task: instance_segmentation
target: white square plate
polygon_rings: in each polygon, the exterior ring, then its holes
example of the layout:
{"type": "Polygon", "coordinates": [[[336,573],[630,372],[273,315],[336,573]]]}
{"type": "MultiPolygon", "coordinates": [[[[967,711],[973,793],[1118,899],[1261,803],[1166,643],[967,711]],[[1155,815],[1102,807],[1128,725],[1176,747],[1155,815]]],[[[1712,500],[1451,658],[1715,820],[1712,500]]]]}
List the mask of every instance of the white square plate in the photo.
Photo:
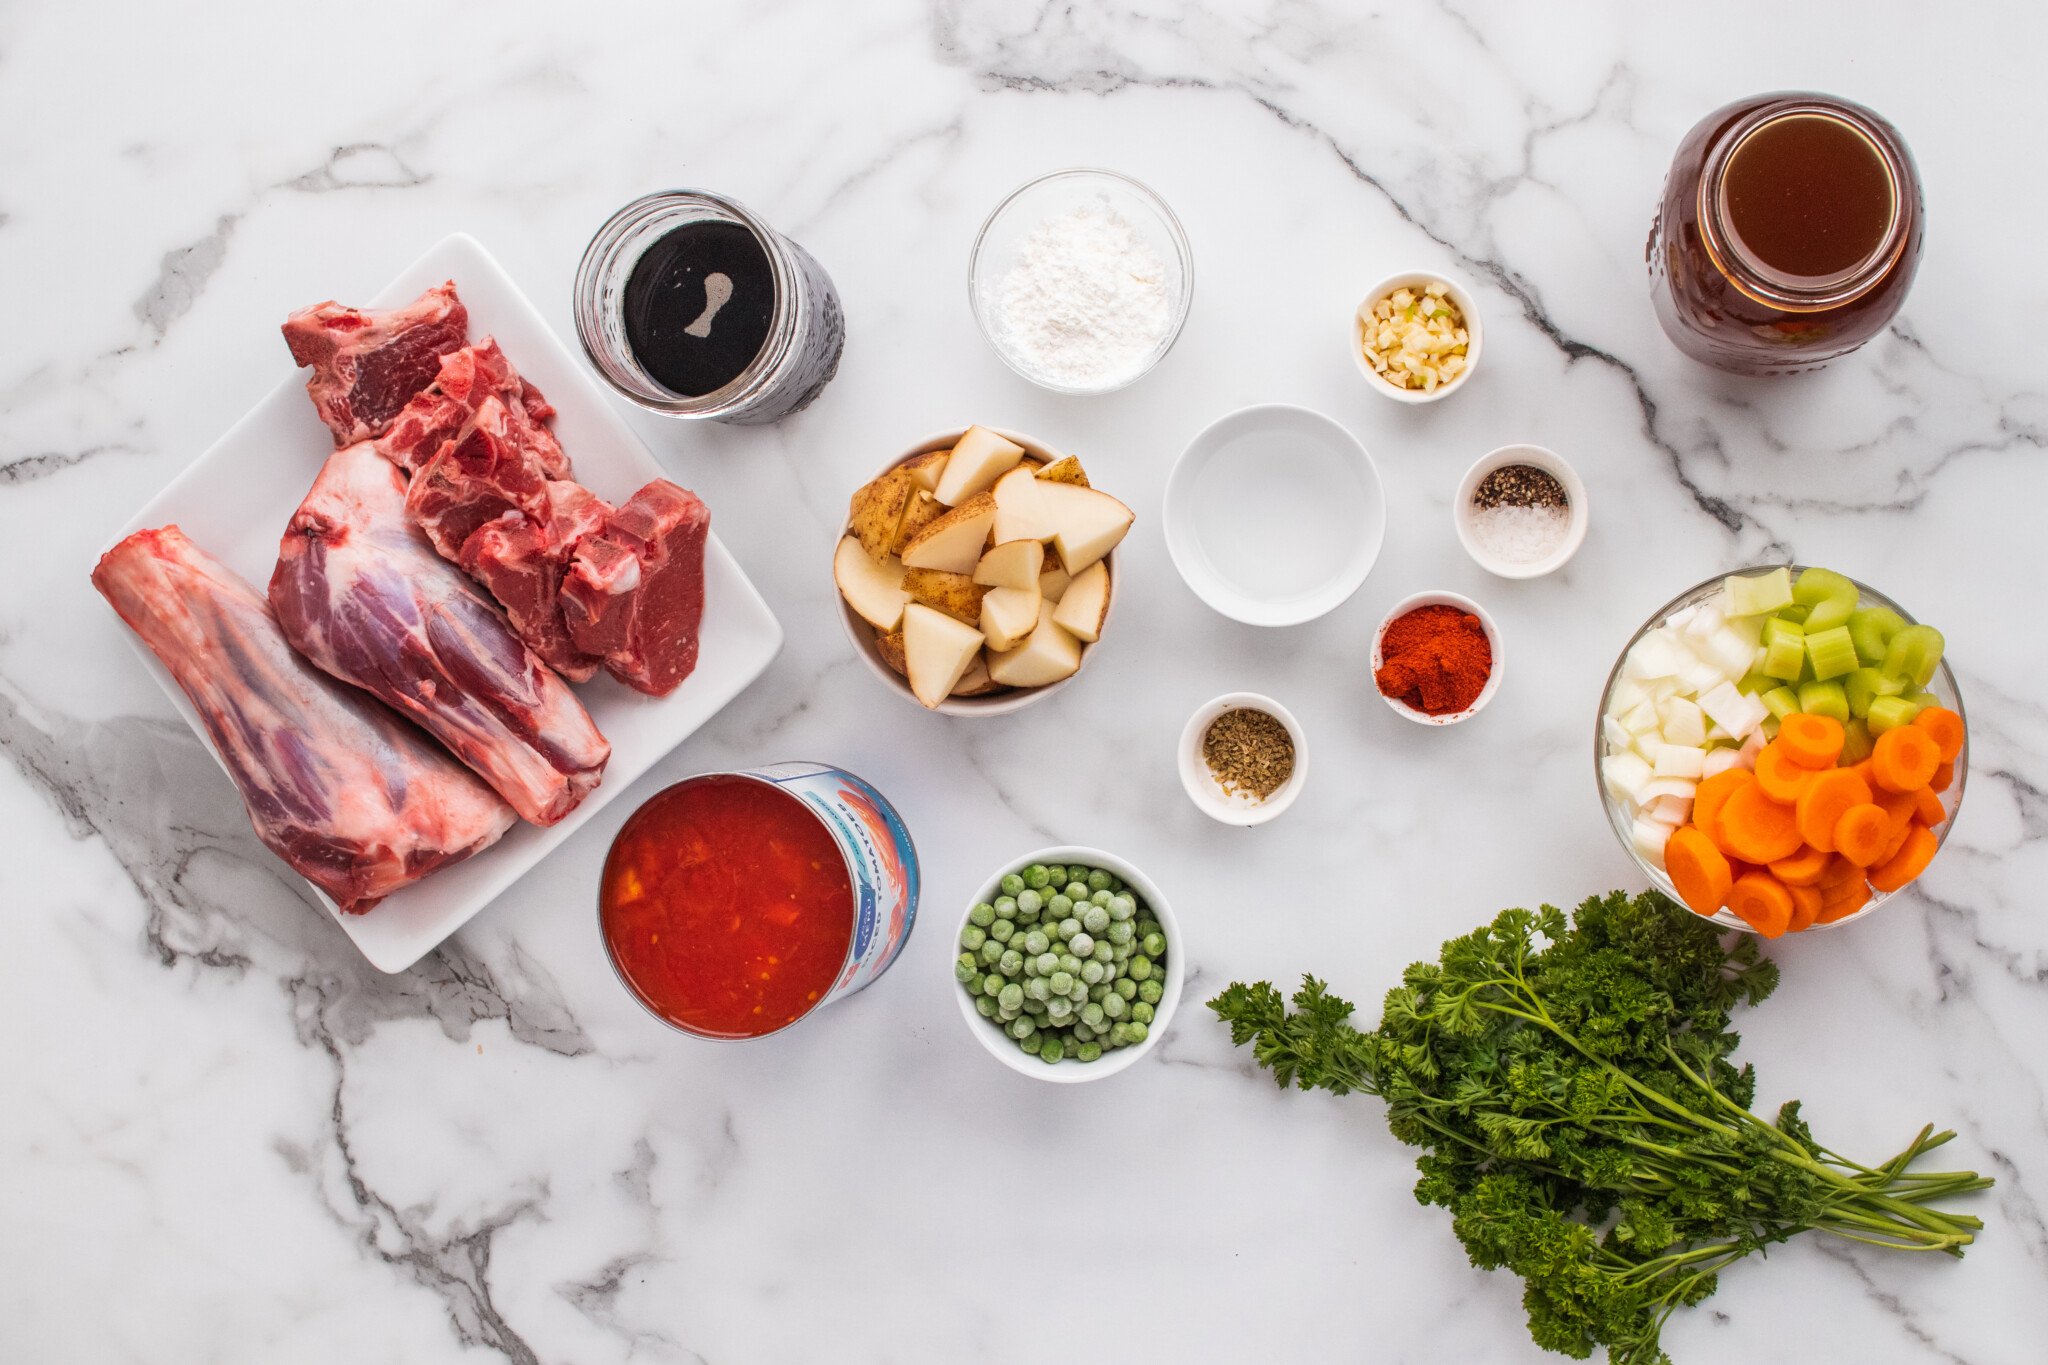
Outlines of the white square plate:
{"type": "MultiPolygon", "coordinates": [[[[603,780],[570,815],[550,829],[519,822],[492,848],[390,896],[365,915],[343,915],[317,887],[313,892],[372,964],[386,972],[402,972],[458,929],[759,676],[781,647],[782,627],[714,533],[706,546],[706,600],[698,668],[666,698],[645,697],[602,674],[574,689],[613,749],[603,780]]],[[[114,538],[172,523],[263,591],[275,565],[283,530],[333,448],[332,438],[307,398],[304,370],[295,372],[140,511],[114,538]]],[[[495,335],[521,374],[533,381],[559,410],[553,427],[574,464],[576,478],[608,501],[619,502],[650,480],[670,475],[618,415],[608,396],[481,245],[459,233],[441,241],[369,301],[378,308],[405,303],[430,286],[452,278],[469,312],[472,341],[495,335]]],[[[183,692],[136,635],[123,633],[203,742],[207,733],[183,692]]]]}

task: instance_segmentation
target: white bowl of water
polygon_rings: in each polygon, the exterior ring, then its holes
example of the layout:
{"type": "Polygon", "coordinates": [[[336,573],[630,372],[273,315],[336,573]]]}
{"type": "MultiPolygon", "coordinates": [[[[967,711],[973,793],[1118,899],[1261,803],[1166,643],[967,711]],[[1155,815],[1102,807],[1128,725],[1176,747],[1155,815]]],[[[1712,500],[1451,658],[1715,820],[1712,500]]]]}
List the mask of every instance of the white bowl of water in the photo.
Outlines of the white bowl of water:
{"type": "Polygon", "coordinates": [[[1216,421],[1194,438],[1176,462],[1165,492],[1163,522],[1168,551],[1183,580],[1207,605],[1235,620],[1259,626],[1287,626],[1317,619],[1349,599],[1367,577],[1383,545],[1386,509],[1380,478],[1366,448],[1342,426],[1320,413],[1293,405],[1271,404],[1242,408],[1216,421]]]}

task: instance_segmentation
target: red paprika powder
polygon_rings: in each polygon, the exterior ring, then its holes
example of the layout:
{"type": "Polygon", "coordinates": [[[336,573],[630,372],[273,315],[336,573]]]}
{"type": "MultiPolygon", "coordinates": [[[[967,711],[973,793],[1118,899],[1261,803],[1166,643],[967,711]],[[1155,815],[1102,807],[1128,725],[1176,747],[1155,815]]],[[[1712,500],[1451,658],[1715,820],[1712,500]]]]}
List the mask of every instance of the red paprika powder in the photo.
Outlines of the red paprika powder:
{"type": "Polygon", "coordinates": [[[1450,605],[1424,605],[1405,614],[1387,625],[1381,641],[1382,664],[1374,678],[1381,693],[1425,714],[1440,715],[1466,710],[1475,702],[1492,672],[1492,651],[1481,622],[1474,616],[1450,605]]]}

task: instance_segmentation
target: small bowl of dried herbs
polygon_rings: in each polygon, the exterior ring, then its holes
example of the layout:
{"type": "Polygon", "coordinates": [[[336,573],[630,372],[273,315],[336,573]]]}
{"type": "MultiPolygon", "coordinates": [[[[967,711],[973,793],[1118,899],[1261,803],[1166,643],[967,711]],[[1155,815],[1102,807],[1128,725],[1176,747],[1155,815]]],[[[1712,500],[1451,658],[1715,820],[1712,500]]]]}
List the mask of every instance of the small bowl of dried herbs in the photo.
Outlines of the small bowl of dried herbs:
{"type": "Polygon", "coordinates": [[[1196,710],[1182,732],[1178,766],[1183,787],[1198,809],[1219,822],[1240,826],[1258,825],[1277,817],[1293,803],[1306,776],[1305,736],[1292,714],[1269,697],[1241,691],[1217,697],[1196,710]]]}

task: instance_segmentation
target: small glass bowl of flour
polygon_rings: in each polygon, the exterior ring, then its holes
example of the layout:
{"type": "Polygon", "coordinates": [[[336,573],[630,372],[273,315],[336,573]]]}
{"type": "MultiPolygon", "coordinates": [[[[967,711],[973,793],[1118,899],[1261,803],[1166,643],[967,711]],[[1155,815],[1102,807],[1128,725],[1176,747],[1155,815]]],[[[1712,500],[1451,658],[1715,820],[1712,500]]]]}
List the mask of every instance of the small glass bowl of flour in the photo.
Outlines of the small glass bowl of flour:
{"type": "Polygon", "coordinates": [[[1021,376],[1047,389],[1066,394],[1101,394],[1125,387],[1149,371],[1171,348],[1185,321],[1193,290],[1192,262],[1185,233],[1169,208],[1150,189],[1119,173],[1097,169],[1067,169],[1033,179],[1002,200],[983,225],[970,260],[970,297],[976,320],[998,355],[1021,376]]]}

